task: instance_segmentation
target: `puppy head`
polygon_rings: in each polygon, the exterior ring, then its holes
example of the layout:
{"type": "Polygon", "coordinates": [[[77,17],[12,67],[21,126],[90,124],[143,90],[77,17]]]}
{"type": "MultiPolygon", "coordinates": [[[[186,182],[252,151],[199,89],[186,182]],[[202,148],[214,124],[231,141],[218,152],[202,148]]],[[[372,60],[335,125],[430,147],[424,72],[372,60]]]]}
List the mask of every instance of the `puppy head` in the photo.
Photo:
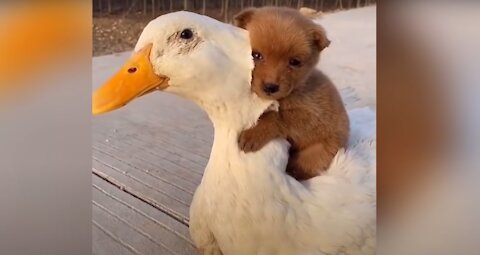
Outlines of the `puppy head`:
{"type": "Polygon", "coordinates": [[[304,16],[297,10],[288,8],[272,7],[265,7],[261,8],[249,8],[244,10],[234,17],[234,24],[249,31],[252,49],[252,56],[255,62],[255,67],[253,71],[252,90],[260,97],[277,100],[285,97],[289,95],[293,89],[303,83],[318,62],[319,58],[319,53],[330,44],[330,43],[323,28],[304,16]]]}

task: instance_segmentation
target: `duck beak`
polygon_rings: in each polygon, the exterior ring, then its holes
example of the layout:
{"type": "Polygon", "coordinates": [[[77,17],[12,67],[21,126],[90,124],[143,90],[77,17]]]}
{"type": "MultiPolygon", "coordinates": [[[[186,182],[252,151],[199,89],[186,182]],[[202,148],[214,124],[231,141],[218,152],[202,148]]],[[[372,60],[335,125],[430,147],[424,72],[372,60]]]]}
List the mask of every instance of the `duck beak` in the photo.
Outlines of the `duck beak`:
{"type": "Polygon", "coordinates": [[[149,44],[134,54],[127,62],[113,77],[94,92],[92,99],[92,111],[93,115],[96,115],[117,109],[127,104],[134,99],[155,90],[162,90],[168,87],[168,77],[155,74],[151,63],[149,59],[152,44],[149,44]]]}

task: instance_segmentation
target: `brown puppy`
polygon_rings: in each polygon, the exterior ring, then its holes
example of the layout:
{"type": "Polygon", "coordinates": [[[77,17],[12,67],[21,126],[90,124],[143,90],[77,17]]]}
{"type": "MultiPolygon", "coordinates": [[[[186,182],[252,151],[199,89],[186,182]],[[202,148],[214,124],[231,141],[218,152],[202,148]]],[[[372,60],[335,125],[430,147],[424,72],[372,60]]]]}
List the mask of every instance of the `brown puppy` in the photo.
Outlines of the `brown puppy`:
{"type": "Polygon", "coordinates": [[[329,166],[333,158],[340,148],[345,147],[348,139],[349,131],[349,120],[339,93],[327,76],[315,69],[321,51],[330,44],[323,28],[304,16],[298,11],[290,8],[270,7],[250,8],[239,13],[234,19],[235,25],[249,30],[255,67],[253,71],[252,90],[260,97],[278,100],[280,107],[278,112],[270,111],[263,114],[255,126],[242,132],[239,137],[239,146],[246,152],[257,151],[274,138],[286,138],[291,144],[290,157],[286,172],[298,180],[304,180],[318,175],[329,166]]]}

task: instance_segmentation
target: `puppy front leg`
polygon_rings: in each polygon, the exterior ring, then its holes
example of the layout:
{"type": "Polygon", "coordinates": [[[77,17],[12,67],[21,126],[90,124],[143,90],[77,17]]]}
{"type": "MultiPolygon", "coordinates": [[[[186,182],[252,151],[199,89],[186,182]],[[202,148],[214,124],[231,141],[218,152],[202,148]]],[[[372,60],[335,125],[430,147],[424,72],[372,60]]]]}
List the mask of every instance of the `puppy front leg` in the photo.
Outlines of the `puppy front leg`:
{"type": "Polygon", "coordinates": [[[276,138],[285,136],[283,134],[278,112],[270,111],[261,115],[257,123],[254,127],[248,129],[241,132],[238,139],[239,147],[245,152],[254,152],[260,150],[264,146],[270,141],[276,138]]]}

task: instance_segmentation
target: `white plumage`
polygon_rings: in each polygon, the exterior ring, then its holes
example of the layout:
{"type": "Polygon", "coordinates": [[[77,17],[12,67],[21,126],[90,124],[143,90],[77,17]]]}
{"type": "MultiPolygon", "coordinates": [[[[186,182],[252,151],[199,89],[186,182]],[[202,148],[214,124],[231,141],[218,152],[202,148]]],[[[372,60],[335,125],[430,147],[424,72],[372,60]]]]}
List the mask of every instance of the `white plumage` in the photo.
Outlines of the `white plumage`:
{"type": "Polygon", "coordinates": [[[247,32],[204,16],[186,12],[179,12],[161,16],[150,23],[143,32],[135,49],[140,49],[149,43],[153,43],[150,59],[156,73],[169,77],[169,87],[164,90],[194,101],[207,112],[215,128],[215,136],[210,158],[201,183],[195,193],[190,213],[190,228],[193,242],[206,254],[245,255],[258,254],[289,255],[340,254],[375,254],[376,179],[375,168],[375,112],[367,107],[350,111],[352,135],[347,150],[339,152],[328,171],[324,175],[316,177],[302,183],[296,181],[284,172],[288,157],[288,143],[283,140],[272,141],[258,152],[245,154],[238,149],[237,138],[240,131],[254,124],[260,115],[267,109],[276,106],[276,102],[260,99],[250,91],[250,80],[253,64],[250,55],[251,50],[247,32]],[[186,53],[178,50],[182,47],[188,47],[188,40],[173,44],[168,38],[186,28],[191,29],[200,43],[186,53]]]}

